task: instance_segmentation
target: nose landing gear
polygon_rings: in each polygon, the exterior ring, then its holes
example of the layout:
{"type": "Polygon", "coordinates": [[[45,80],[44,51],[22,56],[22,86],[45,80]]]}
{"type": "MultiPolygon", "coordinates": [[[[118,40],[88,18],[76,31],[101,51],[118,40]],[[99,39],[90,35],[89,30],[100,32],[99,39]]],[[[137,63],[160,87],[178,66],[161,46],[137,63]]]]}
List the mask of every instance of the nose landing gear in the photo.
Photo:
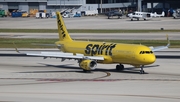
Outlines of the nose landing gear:
{"type": "Polygon", "coordinates": [[[143,64],[141,67],[140,74],[145,74],[145,71],[143,70],[144,66],[143,64]]]}

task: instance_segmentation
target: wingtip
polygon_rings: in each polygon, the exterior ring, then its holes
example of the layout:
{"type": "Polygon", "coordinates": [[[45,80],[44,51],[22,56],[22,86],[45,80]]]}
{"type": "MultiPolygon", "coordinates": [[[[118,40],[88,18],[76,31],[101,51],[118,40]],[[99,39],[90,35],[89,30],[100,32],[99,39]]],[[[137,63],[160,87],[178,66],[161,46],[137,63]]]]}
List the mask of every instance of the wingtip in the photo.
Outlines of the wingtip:
{"type": "Polygon", "coordinates": [[[17,48],[17,47],[13,41],[13,43],[14,47],[17,53],[20,53],[18,49],[17,48]]]}
{"type": "Polygon", "coordinates": [[[168,42],[167,47],[171,46],[170,45],[170,42],[168,34],[166,34],[167,40],[168,42]]]}

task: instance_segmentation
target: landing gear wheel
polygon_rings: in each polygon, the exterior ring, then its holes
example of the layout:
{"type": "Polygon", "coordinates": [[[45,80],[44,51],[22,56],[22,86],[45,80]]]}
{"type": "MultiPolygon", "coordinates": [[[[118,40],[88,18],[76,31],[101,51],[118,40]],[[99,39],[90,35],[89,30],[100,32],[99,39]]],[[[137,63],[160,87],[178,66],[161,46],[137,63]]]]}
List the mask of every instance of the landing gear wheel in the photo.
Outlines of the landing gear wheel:
{"type": "Polygon", "coordinates": [[[139,18],[137,18],[137,21],[139,21],[139,18]]]}
{"type": "Polygon", "coordinates": [[[140,74],[144,74],[145,73],[144,70],[140,70],[140,74]]]}
{"type": "Polygon", "coordinates": [[[116,70],[120,71],[118,70],[120,70],[120,65],[116,65],[116,70]]]}
{"type": "Polygon", "coordinates": [[[124,69],[124,65],[120,65],[121,67],[121,71],[125,70],[124,69]]]}
{"type": "Polygon", "coordinates": [[[119,64],[121,65],[116,65],[116,69],[117,71],[121,71],[124,70],[124,65],[123,65],[119,64]]]}
{"type": "Polygon", "coordinates": [[[133,19],[130,20],[133,21],[133,19]]]}

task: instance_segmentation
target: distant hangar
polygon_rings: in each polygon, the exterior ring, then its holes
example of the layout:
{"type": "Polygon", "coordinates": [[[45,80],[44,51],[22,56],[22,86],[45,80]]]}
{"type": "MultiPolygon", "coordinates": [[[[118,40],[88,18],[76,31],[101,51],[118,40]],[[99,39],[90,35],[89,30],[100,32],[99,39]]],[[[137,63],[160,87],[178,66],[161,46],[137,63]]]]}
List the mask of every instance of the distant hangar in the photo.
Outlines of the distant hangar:
{"type": "Polygon", "coordinates": [[[114,9],[123,9],[130,10],[130,9],[138,11],[145,11],[154,12],[161,11],[164,9],[169,10],[167,9],[174,8],[172,9],[180,8],[180,0],[0,0],[0,9],[6,10],[12,12],[10,11],[17,10],[23,10],[29,12],[30,9],[47,10],[47,12],[56,11],[56,10],[65,9],[75,9],[79,11],[96,10],[98,10],[99,13],[108,11],[114,9]]]}

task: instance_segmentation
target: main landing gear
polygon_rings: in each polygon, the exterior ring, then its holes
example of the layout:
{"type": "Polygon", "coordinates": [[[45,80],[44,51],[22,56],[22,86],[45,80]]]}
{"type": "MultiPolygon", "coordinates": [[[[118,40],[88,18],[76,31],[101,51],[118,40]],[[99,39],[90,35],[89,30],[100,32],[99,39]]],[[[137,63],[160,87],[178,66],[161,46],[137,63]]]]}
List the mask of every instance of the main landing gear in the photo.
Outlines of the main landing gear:
{"type": "Polygon", "coordinates": [[[145,74],[145,71],[143,70],[144,66],[143,64],[141,67],[140,74],[145,74]]]}
{"type": "MultiPolygon", "coordinates": [[[[123,71],[124,69],[124,65],[120,64],[118,65],[116,65],[116,70],[119,71],[123,71]]],[[[145,73],[144,69],[143,71],[144,65],[140,66],[141,70],[140,69],[140,74],[145,74],[145,73]]]]}
{"type": "Polygon", "coordinates": [[[87,70],[83,69],[83,72],[86,73],[91,73],[91,70],[87,70]]]}
{"type": "Polygon", "coordinates": [[[117,71],[121,71],[124,70],[124,65],[120,64],[118,65],[116,65],[116,69],[117,71]]]}

